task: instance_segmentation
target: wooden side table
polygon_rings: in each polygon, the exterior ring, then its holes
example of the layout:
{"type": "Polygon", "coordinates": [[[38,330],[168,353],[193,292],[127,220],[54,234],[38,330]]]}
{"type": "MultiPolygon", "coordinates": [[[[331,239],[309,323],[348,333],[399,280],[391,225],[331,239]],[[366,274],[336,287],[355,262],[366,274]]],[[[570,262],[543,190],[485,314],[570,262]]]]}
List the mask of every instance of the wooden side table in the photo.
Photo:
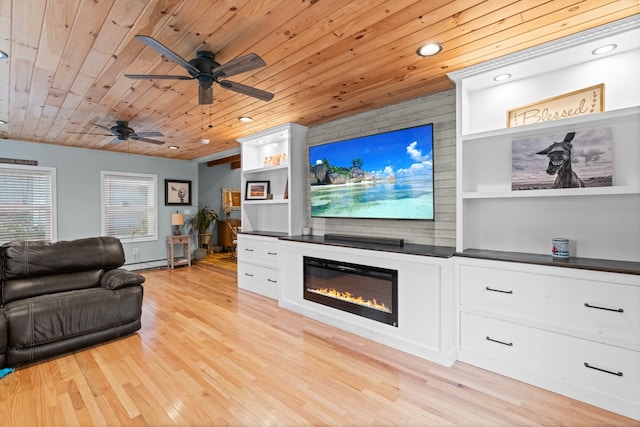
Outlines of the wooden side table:
{"type": "Polygon", "coordinates": [[[167,253],[168,267],[172,269],[176,266],[182,265],[186,265],[190,266],[191,264],[190,235],[172,235],[167,238],[167,253]],[[182,256],[176,257],[175,248],[178,245],[182,246],[182,256]]]}

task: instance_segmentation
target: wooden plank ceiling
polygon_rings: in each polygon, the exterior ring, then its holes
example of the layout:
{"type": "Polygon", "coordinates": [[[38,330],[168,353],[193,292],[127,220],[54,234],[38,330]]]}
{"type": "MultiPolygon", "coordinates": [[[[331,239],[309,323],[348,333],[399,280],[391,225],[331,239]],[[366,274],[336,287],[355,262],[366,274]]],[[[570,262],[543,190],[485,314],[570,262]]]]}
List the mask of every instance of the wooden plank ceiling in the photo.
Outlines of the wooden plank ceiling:
{"type": "Polygon", "coordinates": [[[0,49],[10,55],[8,60],[0,60],[0,121],[0,138],[192,160],[239,147],[235,139],[286,122],[295,122],[308,126],[452,88],[446,73],[639,13],[639,0],[559,0],[545,1],[485,0],[149,0],[1,0],[0,5],[0,49]],[[150,35],[187,60],[194,58],[197,50],[211,50],[220,64],[254,51],[265,60],[268,66],[235,76],[230,80],[275,93],[273,101],[265,102],[214,86],[214,103],[210,106],[199,106],[197,81],[155,80],[134,80],[124,77],[124,73],[188,75],[184,69],[133,37],[137,34],[150,35]],[[117,120],[126,120],[136,132],[158,131],[164,133],[163,146],[130,140],[114,144],[112,136],[86,135],[80,133],[105,133],[93,125],[114,126],[117,120]],[[416,49],[427,40],[444,44],[443,54],[427,59],[416,56],[416,49]],[[253,117],[251,124],[238,122],[240,115],[253,117]],[[211,140],[208,145],[200,143],[203,138],[211,140]],[[177,150],[168,149],[169,144],[179,146],[177,150]]]}

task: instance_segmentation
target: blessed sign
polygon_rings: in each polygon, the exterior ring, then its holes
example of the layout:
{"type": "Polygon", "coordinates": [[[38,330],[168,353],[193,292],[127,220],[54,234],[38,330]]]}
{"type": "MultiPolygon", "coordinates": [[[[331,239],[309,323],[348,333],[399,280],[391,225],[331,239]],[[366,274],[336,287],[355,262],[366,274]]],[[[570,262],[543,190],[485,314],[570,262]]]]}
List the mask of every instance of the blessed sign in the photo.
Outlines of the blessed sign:
{"type": "Polygon", "coordinates": [[[513,127],[526,125],[600,112],[604,111],[604,83],[594,86],[544,100],[514,109],[508,111],[507,120],[507,127],[513,127]]]}

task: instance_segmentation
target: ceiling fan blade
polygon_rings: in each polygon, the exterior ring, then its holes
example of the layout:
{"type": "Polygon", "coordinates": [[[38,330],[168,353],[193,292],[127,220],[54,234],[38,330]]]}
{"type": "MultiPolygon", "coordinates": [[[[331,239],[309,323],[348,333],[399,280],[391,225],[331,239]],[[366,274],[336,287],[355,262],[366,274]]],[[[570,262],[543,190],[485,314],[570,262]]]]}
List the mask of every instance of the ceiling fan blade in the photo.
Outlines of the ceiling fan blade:
{"type": "Polygon", "coordinates": [[[158,41],[153,38],[149,36],[139,35],[134,36],[148,46],[154,49],[166,57],[170,59],[186,69],[190,74],[195,75],[199,74],[200,72],[196,67],[192,65],[180,56],[158,41]]]}
{"type": "Polygon", "coordinates": [[[223,81],[218,82],[223,88],[227,89],[246,95],[247,95],[267,102],[274,98],[274,94],[269,92],[252,87],[242,84],[226,80],[221,80],[223,81]]]}
{"type": "Polygon", "coordinates": [[[106,131],[110,133],[110,135],[118,135],[116,132],[112,131],[112,129],[108,127],[95,123],[94,122],[94,126],[95,126],[106,131]]]}
{"type": "Polygon", "coordinates": [[[118,143],[122,141],[119,137],[118,137],[114,138],[114,139],[110,141],[110,144],[114,144],[118,143]]]}
{"type": "Polygon", "coordinates": [[[130,137],[135,138],[139,138],[158,137],[163,137],[164,135],[160,132],[155,131],[152,131],[148,132],[138,132],[131,134],[130,133],[130,137]]]}
{"type": "Polygon", "coordinates": [[[159,79],[182,80],[192,80],[195,78],[190,76],[174,75],[156,75],[136,74],[125,74],[125,77],[133,79],[159,79]]]}
{"type": "Polygon", "coordinates": [[[160,145],[164,144],[164,142],[146,138],[143,137],[130,135],[130,138],[134,140],[139,141],[160,145]]]}
{"type": "Polygon", "coordinates": [[[255,53],[251,53],[232,60],[220,66],[213,69],[210,73],[216,77],[227,77],[242,73],[266,66],[265,61],[255,53]]]}
{"type": "Polygon", "coordinates": [[[198,90],[199,97],[199,103],[200,105],[211,104],[213,103],[213,90],[211,86],[207,87],[199,86],[198,85],[199,91],[198,90]]]}
{"type": "Polygon", "coordinates": [[[113,133],[107,134],[94,133],[86,132],[66,132],[72,134],[90,135],[108,136],[112,136],[114,135],[113,133]]]}

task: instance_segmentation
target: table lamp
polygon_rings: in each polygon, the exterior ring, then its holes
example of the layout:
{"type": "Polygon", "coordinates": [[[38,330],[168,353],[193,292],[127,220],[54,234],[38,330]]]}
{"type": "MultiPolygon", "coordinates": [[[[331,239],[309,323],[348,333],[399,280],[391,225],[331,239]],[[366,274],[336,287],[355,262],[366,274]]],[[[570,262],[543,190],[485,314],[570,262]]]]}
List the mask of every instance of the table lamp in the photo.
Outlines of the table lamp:
{"type": "Polygon", "coordinates": [[[176,212],[171,215],[171,224],[173,227],[173,235],[180,235],[180,227],[185,224],[184,223],[184,217],[182,213],[176,212]]]}

